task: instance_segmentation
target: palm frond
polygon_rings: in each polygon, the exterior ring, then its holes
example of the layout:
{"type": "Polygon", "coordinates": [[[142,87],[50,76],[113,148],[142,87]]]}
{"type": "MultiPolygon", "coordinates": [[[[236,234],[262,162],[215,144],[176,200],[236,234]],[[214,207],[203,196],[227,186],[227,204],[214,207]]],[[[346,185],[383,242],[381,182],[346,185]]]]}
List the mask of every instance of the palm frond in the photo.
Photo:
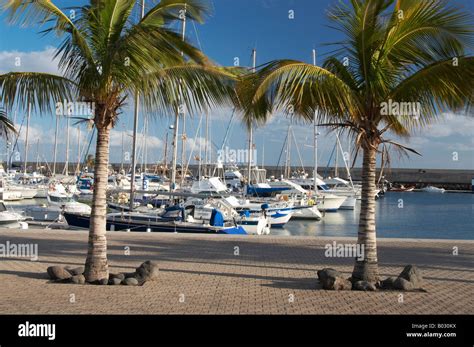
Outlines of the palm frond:
{"type": "Polygon", "coordinates": [[[11,134],[18,134],[18,132],[13,123],[8,116],[7,112],[3,109],[0,108],[0,135],[8,139],[10,133],[11,134]]]}
{"type": "Polygon", "coordinates": [[[21,108],[31,103],[33,107],[43,112],[51,112],[54,108],[57,102],[76,100],[76,85],[71,81],[63,77],[45,73],[23,72],[11,72],[6,74],[0,75],[0,101],[7,109],[11,109],[15,104],[19,104],[21,108]]]}
{"type": "Polygon", "coordinates": [[[225,69],[217,67],[205,66],[194,64],[183,64],[164,68],[159,71],[151,73],[145,77],[134,86],[141,91],[143,98],[143,103],[149,112],[156,112],[169,115],[174,114],[178,112],[178,108],[184,106],[189,113],[197,113],[216,106],[226,104],[231,105],[236,81],[236,76],[225,69]]]}

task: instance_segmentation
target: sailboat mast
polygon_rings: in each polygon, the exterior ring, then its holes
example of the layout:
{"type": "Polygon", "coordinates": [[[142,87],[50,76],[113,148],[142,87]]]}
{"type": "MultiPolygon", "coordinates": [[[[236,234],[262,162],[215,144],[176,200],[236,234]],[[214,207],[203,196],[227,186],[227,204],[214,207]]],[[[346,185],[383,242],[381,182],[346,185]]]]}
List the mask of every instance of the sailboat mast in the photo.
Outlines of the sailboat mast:
{"type": "Polygon", "coordinates": [[[124,136],[125,130],[123,130],[121,136],[121,145],[122,149],[121,152],[121,162],[120,171],[121,173],[124,172],[124,136]]]}
{"type": "Polygon", "coordinates": [[[167,130],[165,139],[164,156],[164,160],[163,175],[166,176],[167,174],[167,163],[168,157],[167,159],[168,149],[168,139],[169,133],[167,130]]]}
{"type": "Polygon", "coordinates": [[[204,175],[207,175],[208,173],[208,166],[209,162],[208,153],[209,129],[209,113],[206,108],[206,112],[205,127],[206,127],[205,132],[205,156],[204,175]]]}
{"type": "MultiPolygon", "coordinates": [[[[181,105],[177,105],[176,115],[175,116],[174,129],[172,147],[173,145],[172,167],[172,171],[170,188],[172,191],[176,189],[176,172],[178,149],[178,136],[179,118],[180,110],[182,109],[181,105]]],[[[185,37],[186,21],[186,4],[184,8],[184,13],[182,13],[182,40],[184,41],[185,37]]],[[[180,53],[183,55],[183,52],[180,53]]]]}
{"type": "Polygon", "coordinates": [[[39,145],[40,141],[38,137],[36,147],[36,167],[35,171],[38,171],[39,163],[39,145]]]}
{"type": "Polygon", "coordinates": [[[69,169],[69,136],[70,126],[69,128],[70,120],[68,115],[67,117],[67,121],[66,142],[66,154],[65,163],[65,167],[64,172],[65,170],[65,175],[68,176],[69,174],[68,167],[69,169]]]}
{"type": "Polygon", "coordinates": [[[26,176],[27,170],[28,150],[29,142],[28,144],[29,130],[29,122],[31,114],[31,103],[28,103],[27,125],[26,128],[25,146],[24,165],[24,173],[26,176]]]}
{"type": "MultiPolygon", "coordinates": [[[[317,185],[317,176],[318,164],[317,139],[318,135],[317,122],[318,111],[316,108],[314,112],[313,125],[313,145],[314,167],[313,176],[314,182],[313,182],[315,198],[318,190],[317,185]]],[[[314,48],[312,52],[313,61],[313,65],[316,66],[316,51],[314,48]]]]}
{"type": "Polygon", "coordinates": [[[53,166],[52,175],[55,176],[56,172],[57,151],[57,140],[59,129],[59,117],[57,114],[56,119],[56,123],[55,138],[54,142],[53,161],[53,166]]]}
{"type": "MultiPolygon", "coordinates": [[[[186,111],[184,107],[183,108],[183,120],[182,135],[181,156],[181,186],[183,186],[186,172],[185,173],[186,161],[186,142],[187,138],[186,131],[186,111]]],[[[185,41],[186,23],[186,5],[185,3],[184,11],[182,27],[182,41],[185,41]]],[[[183,56],[183,52],[181,52],[182,57],[183,56]]]]}
{"type": "Polygon", "coordinates": [[[148,128],[148,117],[145,117],[144,122],[145,120],[144,138],[144,168],[143,172],[145,173],[147,172],[147,168],[148,152],[147,154],[148,148],[147,142],[148,128]]]}
{"type": "MultiPolygon", "coordinates": [[[[132,165],[131,176],[130,195],[130,199],[129,203],[130,211],[133,211],[134,203],[135,178],[136,168],[136,154],[137,136],[137,132],[139,112],[139,92],[137,89],[135,92],[134,122],[133,125],[132,148],[132,165]]],[[[145,0],[141,0],[141,18],[145,17],[144,16],[145,8],[145,0]]]]}
{"type": "MultiPolygon", "coordinates": [[[[249,127],[249,145],[248,150],[249,152],[247,158],[248,156],[248,184],[251,184],[251,168],[253,157],[252,159],[253,139],[253,126],[252,121],[249,127]]],[[[256,49],[252,49],[252,73],[255,73],[256,69],[256,53],[257,55],[256,49]]]]}
{"type": "Polygon", "coordinates": [[[77,149],[77,162],[76,171],[76,175],[79,175],[80,171],[81,152],[81,132],[80,127],[79,125],[77,129],[78,131],[77,149]]]}
{"type": "Polygon", "coordinates": [[[291,123],[288,127],[287,133],[286,150],[286,156],[285,173],[284,175],[286,179],[289,179],[290,174],[291,160],[291,123]]]}

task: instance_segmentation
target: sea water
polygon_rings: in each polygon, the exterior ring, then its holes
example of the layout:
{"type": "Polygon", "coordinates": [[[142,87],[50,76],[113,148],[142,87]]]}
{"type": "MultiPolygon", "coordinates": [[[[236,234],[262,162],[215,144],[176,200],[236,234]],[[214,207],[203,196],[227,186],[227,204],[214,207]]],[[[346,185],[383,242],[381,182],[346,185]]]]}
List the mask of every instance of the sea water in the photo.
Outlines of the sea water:
{"type": "MultiPolygon", "coordinates": [[[[441,239],[463,239],[474,240],[474,194],[466,193],[444,193],[406,192],[387,192],[384,196],[376,201],[376,215],[377,237],[394,238],[441,239]]],[[[358,201],[354,210],[341,210],[331,213],[326,213],[320,221],[292,220],[282,229],[272,229],[271,234],[278,235],[333,236],[357,236],[358,223],[360,208],[360,201],[358,201]]]]}

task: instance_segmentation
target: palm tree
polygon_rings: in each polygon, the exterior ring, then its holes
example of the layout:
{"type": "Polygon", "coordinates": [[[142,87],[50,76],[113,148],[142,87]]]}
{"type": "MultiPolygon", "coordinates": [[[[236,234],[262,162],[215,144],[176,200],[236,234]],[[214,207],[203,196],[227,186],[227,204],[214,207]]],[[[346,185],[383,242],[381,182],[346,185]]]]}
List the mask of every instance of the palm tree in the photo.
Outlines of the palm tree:
{"type": "Polygon", "coordinates": [[[8,12],[10,21],[25,24],[36,22],[52,24],[43,32],[56,34],[63,40],[57,49],[56,55],[59,59],[59,66],[64,76],[44,77],[43,81],[52,83],[52,88],[38,89],[40,84],[23,82],[14,78],[2,80],[2,100],[10,106],[19,95],[21,103],[30,94],[28,99],[35,100],[39,107],[46,108],[53,101],[60,101],[68,90],[74,100],[93,103],[94,107],[92,119],[97,130],[97,137],[94,170],[95,178],[88,248],[84,274],[88,283],[108,279],[106,228],[106,193],[108,173],[110,132],[117,120],[125,103],[139,91],[144,110],[156,114],[174,114],[184,106],[191,113],[226,102],[233,91],[233,79],[231,74],[213,65],[202,52],[183,40],[172,28],[172,23],[182,19],[183,14],[189,19],[201,22],[210,9],[206,0],[162,0],[156,4],[136,23],[133,13],[138,13],[139,9],[135,0],[91,0],[87,6],[77,7],[64,12],[50,0],[8,0],[3,7],[8,12]]]}
{"type": "Polygon", "coordinates": [[[376,158],[380,146],[391,144],[406,154],[413,150],[385,137],[388,133],[404,139],[414,131],[439,118],[444,112],[458,111],[473,99],[474,57],[466,55],[466,51],[473,43],[473,30],[472,15],[441,0],[351,0],[349,4],[341,2],[330,10],[329,16],[332,26],[343,34],[344,39],[336,43],[337,47],[320,67],[297,61],[287,60],[274,61],[262,66],[256,74],[248,76],[240,85],[238,89],[244,114],[248,118],[263,122],[276,110],[282,110],[288,114],[290,109],[303,120],[312,121],[315,113],[319,124],[326,126],[331,130],[342,129],[354,138],[357,151],[362,150],[362,196],[357,243],[365,247],[364,260],[356,260],[351,279],[377,282],[379,278],[376,241],[375,206],[376,174],[376,158]],[[399,112],[394,108],[387,109],[387,105],[419,106],[421,113],[399,112]]]}

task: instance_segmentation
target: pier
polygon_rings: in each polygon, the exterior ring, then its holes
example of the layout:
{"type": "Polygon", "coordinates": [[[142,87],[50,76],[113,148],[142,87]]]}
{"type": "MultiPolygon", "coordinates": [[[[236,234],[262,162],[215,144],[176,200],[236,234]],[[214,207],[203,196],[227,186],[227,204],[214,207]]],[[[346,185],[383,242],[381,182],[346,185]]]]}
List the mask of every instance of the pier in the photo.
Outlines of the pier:
{"type": "Polygon", "coordinates": [[[474,314],[474,274],[471,267],[474,262],[474,241],[450,240],[378,239],[380,273],[383,278],[398,275],[406,264],[416,264],[422,272],[426,283],[426,292],[406,292],[402,294],[396,291],[363,292],[357,291],[325,291],[318,287],[316,271],[325,267],[333,267],[350,277],[354,259],[325,257],[325,244],[336,242],[355,242],[350,238],[320,237],[244,237],[224,235],[190,235],[176,234],[108,232],[109,272],[132,271],[146,259],[160,262],[160,280],[146,283],[143,287],[58,284],[48,283],[46,268],[51,265],[82,266],[87,252],[87,231],[29,229],[25,230],[3,230],[0,243],[38,244],[39,257],[37,261],[24,258],[3,258],[0,262],[0,314],[350,314],[474,314]],[[453,255],[453,247],[457,247],[458,255],[453,255]]]}

